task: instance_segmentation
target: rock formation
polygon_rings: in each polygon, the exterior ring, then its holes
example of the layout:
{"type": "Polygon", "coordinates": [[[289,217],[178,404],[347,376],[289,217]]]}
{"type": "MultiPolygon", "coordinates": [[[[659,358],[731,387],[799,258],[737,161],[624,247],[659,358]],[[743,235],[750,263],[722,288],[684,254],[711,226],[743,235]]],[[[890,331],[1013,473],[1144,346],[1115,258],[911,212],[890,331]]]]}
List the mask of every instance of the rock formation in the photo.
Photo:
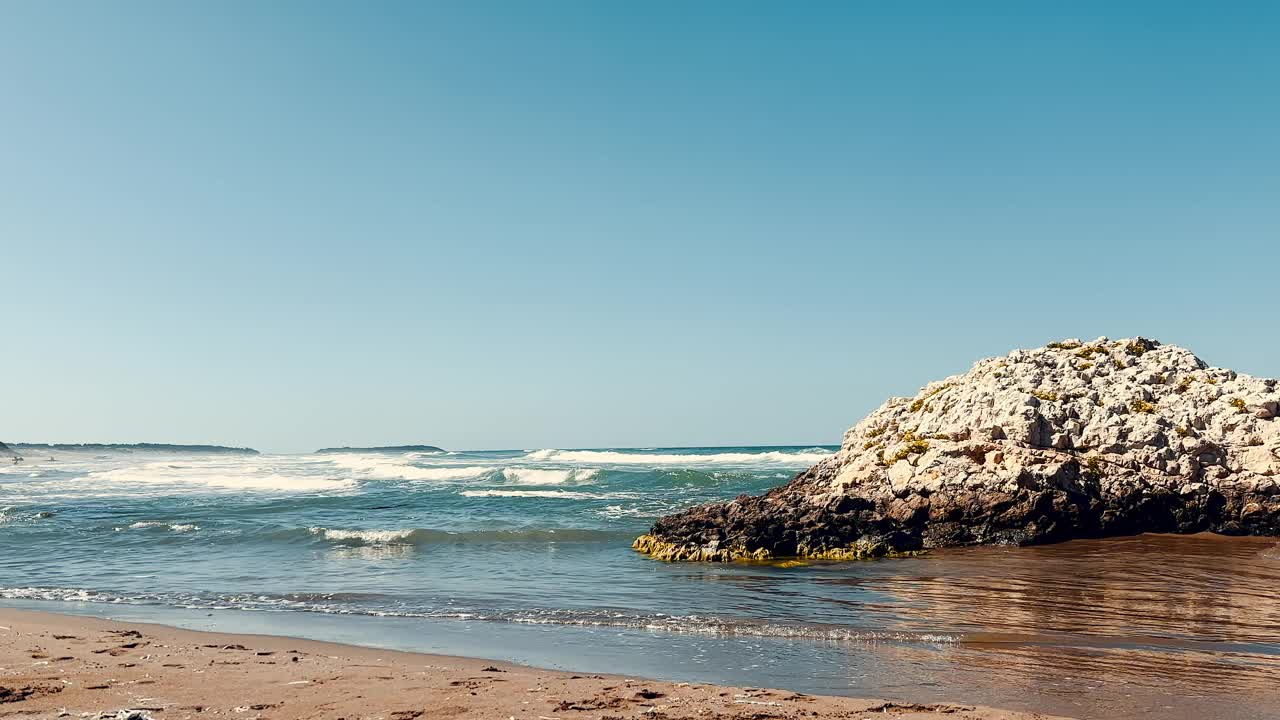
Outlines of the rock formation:
{"type": "Polygon", "coordinates": [[[793,556],[851,559],[971,544],[1031,544],[1145,532],[1280,535],[1280,383],[1208,366],[1188,350],[1141,338],[1117,341],[1101,338],[1089,343],[1069,340],[978,362],[969,372],[926,385],[914,398],[892,398],[846,433],[839,452],[763,495],[696,507],[661,519],[633,547],[661,559],[721,561],[793,556]]]}

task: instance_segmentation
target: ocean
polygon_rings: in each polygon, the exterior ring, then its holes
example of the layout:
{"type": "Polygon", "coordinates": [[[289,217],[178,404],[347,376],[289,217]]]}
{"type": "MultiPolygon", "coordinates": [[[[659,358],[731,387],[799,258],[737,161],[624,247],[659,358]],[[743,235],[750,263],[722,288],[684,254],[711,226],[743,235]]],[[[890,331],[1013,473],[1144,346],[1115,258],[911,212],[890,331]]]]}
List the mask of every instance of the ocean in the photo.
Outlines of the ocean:
{"type": "Polygon", "coordinates": [[[239,455],[166,451],[53,451],[0,467],[0,604],[231,631],[283,634],[403,649],[504,659],[548,667],[916,701],[965,702],[1086,717],[1251,718],[1273,716],[1280,699],[1280,552],[1276,539],[1148,536],[1084,541],[1034,548],[973,548],[931,552],[925,557],[856,562],[667,564],[638,555],[629,546],[661,514],[778,485],[835,450],[830,446],[239,455]]]}

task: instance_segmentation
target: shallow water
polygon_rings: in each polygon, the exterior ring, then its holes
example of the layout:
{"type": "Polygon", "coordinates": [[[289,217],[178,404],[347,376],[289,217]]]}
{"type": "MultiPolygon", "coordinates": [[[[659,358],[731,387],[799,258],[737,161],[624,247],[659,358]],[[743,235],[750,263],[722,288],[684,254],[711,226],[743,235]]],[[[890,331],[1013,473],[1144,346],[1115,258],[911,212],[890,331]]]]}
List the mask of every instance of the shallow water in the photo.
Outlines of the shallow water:
{"type": "Polygon", "coordinates": [[[661,513],[778,484],[831,450],[820,448],[718,448],[689,450],[527,451],[446,454],[241,456],[58,453],[57,459],[4,468],[0,477],[0,599],[13,604],[233,630],[283,633],[417,650],[497,657],[550,666],[867,696],[977,703],[1086,717],[1249,718],[1280,716],[1280,552],[1274,539],[1144,536],[1031,548],[980,548],[936,552],[921,558],[801,566],[661,564],[631,552],[628,544],[661,513]]]}

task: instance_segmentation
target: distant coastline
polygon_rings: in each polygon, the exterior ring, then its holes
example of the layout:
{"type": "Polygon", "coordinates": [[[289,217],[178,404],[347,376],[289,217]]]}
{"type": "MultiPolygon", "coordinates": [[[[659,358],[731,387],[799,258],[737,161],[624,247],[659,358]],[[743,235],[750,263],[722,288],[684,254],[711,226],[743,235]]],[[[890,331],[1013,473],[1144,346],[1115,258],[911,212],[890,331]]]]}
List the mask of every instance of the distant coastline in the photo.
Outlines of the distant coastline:
{"type": "Polygon", "coordinates": [[[315,451],[315,454],[326,454],[372,452],[402,453],[409,452],[424,452],[441,453],[445,452],[442,448],[428,445],[401,445],[397,446],[353,447],[322,448],[315,451]]]}
{"type": "Polygon", "coordinates": [[[246,447],[233,447],[214,445],[198,445],[151,443],[11,443],[7,446],[14,451],[132,451],[155,452],[187,452],[251,455],[260,455],[258,450],[246,447]]]}

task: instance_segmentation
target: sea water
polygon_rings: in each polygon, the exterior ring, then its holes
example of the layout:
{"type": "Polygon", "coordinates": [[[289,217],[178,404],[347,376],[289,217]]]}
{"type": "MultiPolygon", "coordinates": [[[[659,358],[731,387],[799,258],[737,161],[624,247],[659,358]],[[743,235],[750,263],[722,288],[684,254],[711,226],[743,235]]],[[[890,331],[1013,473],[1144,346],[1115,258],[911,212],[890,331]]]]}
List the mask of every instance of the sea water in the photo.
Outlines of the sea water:
{"type": "Polygon", "coordinates": [[[835,450],[829,446],[251,455],[138,451],[57,451],[0,468],[0,603],[222,630],[287,634],[397,648],[506,659],[551,667],[921,701],[968,702],[1086,717],[1255,718],[1280,713],[1280,555],[1274,539],[1144,536],[1031,548],[980,548],[940,551],[919,558],[801,564],[666,564],[632,552],[629,544],[660,515],[777,486],[835,450]]]}

